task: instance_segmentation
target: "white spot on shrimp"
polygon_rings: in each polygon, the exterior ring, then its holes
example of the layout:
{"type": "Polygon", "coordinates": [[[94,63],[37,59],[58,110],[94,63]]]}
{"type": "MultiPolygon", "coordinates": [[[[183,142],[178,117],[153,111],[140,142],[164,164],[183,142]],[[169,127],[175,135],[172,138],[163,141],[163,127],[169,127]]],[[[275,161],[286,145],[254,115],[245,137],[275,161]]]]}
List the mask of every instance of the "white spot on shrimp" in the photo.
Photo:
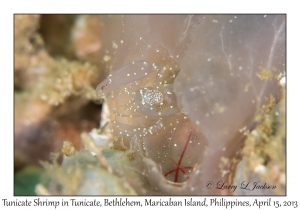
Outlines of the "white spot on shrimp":
{"type": "Polygon", "coordinates": [[[144,97],[145,102],[151,105],[156,104],[158,104],[162,102],[163,100],[163,94],[158,90],[147,90],[144,95],[143,97],[144,97]]]}

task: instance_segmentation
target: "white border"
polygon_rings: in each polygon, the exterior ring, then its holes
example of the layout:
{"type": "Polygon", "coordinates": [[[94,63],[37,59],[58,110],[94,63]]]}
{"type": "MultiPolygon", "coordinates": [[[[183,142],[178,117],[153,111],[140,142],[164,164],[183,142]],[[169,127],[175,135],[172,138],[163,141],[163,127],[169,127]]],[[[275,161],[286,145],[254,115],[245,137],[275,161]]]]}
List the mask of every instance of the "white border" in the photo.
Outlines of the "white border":
{"type": "MultiPolygon", "coordinates": [[[[299,43],[300,36],[299,31],[299,27],[300,17],[297,4],[293,4],[292,1],[264,1],[260,0],[242,1],[241,0],[229,1],[216,0],[210,1],[161,1],[154,0],[148,1],[99,1],[91,1],[85,0],[78,3],[74,1],[35,1],[31,0],[23,1],[15,1],[1,0],[0,3],[1,16],[0,20],[1,26],[0,40],[1,52],[1,64],[0,68],[2,76],[0,89],[1,103],[0,113],[1,119],[1,134],[0,164],[1,168],[0,189],[0,201],[2,206],[2,198],[8,198],[14,200],[13,196],[13,14],[18,13],[128,13],[222,13],[287,13],[287,101],[287,161],[288,159],[287,168],[287,197],[278,197],[273,199],[282,200],[299,200],[298,192],[300,188],[298,178],[300,173],[299,166],[299,122],[300,118],[299,113],[300,105],[299,101],[300,91],[299,83],[300,73],[299,52],[300,48],[299,43]]],[[[237,197],[227,197],[225,199],[254,200],[254,197],[249,198],[237,197]]],[[[144,199],[141,197],[136,197],[136,199],[144,199]]],[[[62,199],[56,197],[57,201],[62,199]]],[[[17,199],[25,199],[25,197],[17,199]]],[[[263,200],[263,197],[258,198],[263,200]]]]}

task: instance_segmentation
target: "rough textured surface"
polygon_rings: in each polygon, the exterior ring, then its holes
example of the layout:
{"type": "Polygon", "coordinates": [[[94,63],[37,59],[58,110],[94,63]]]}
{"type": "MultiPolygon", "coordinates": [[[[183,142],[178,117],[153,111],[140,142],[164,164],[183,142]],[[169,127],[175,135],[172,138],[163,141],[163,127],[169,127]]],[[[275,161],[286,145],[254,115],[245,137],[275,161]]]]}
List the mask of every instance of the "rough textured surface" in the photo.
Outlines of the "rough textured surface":
{"type": "MultiPolygon", "coordinates": [[[[40,159],[47,160],[51,151],[60,150],[63,140],[70,140],[75,144],[76,148],[80,148],[80,133],[83,131],[89,131],[98,125],[100,109],[91,102],[95,97],[93,84],[97,82],[97,78],[100,73],[96,67],[88,63],[81,63],[77,61],[69,61],[64,58],[53,58],[47,51],[42,37],[38,31],[41,23],[43,24],[45,20],[40,21],[41,16],[37,15],[15,15],[15,63],[14,74],[15,118],[14,122],[15,128],[15,169],[31,164],[38,164],[40,159]]],[[[47,35],[47,30],[42,30],[45,37],[48,42],[46,46],[56,46],[49,40],[53,40],[53,32],[47,35]]],[[[46,22],[50,29],[51,24],[46,22]]],[[[60,16],[60,21],[64,18],[60,16]]]]}
{"type": "Polygon", "coordinates": [[[258,194],[271,195],[286,194],[285,179],[286,181],[286,126],[285,128],[286,123],[285,119],[286,115],[286,110],[285,91],[284,91],[278,104],[275,107],[274,99],[270,98],[267,105],[263,107],[260,113],[257,117],[257,119],[264,118],[263,122],[248,135],[241,153],[242,153],[242,158],[233,174],[232,172],[233,183],[242,183],[243,180],[251,180],[247,187],[249,190],[239,190],[233,194],[252,195],[258,194]],[[260,189],[255,187],[264,186],[265,182],[270,189],[260,189]],[[256,185],[255,182],[259,182],[256,185]],[[273,188],[275,186],[275,191],[273,188]]]}

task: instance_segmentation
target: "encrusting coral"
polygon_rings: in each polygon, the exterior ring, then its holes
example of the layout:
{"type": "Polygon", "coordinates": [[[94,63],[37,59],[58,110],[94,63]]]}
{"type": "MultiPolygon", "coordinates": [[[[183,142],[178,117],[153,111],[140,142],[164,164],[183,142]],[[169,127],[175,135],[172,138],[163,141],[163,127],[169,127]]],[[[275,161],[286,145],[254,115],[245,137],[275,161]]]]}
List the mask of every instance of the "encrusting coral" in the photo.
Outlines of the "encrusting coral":
{"type": "MultiPolygon", "coordinates": [[[[241,195],[253,195],[257,194],[272,195],[280,195],[285,194],[286,166],[285,152],[286,138],[286,129],[285,127],[286,123],[285,119],[286,113],[285,89],[284,88],[279,102],[275,105],[274,97],[271,95],[268,99],[268,104],[262,107],[262,110],[257,117],[257,119],[263,119],[263,122],[250,133],[247,133],[247,139],[245,140],[245,144],[241,152],[242,156],[236,167],[235,171],[232,175],[233,183],[239,183],[245,180],[255,180],[260,185],[264,185],[265,182],[271,188],[257,189],[256,192],[252,190],[245,191],[239,190],[234,194],[241,195]],[[272,189],[274,185],[276,188],[272,189]]],[[[252,189],[249,185],[249,189],[252,189]]]]}
{"type": "Polygon", "coordinates": [[[76,148],[80,148],[80,133],[96,127],[100,118],[99,115],[100,110],[91,102],[95,99],[95,95],[93,86],[98,80],[99,71],[92,64],[75,61],[69,61],[62,57],[55,58],[50,55],[46,49],[41,35],[38,31],[41,17],[38,15],[15,15],[15,64],[14,72],[15,76],[14,81],[15,90],[14,94],[15,102],[15,159],[16,169],[31,164],[38,164],[40,159],[47,160],[51,151],[60,149],[64,140],[69,140],[73,142],[76,148]],[[93,111],[95,115],[87,113],[93,111]]]}

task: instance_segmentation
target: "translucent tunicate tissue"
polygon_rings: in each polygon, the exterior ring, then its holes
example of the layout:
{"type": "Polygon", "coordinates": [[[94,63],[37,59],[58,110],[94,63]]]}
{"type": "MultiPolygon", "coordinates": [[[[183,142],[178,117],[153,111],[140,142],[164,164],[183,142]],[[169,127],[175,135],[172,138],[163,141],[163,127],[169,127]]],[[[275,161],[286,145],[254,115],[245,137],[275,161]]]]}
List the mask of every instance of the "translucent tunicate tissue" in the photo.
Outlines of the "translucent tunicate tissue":
{"type": "MultiPolygon", "coordinates": [[[[92,176],[101,176],[104,181],[108,172],[116,186],[120,180],[123,184],[117,192],[130,192],[130,194],[157,195],[233,195],[248,194],[240,189],[235,192],[231,186],[246,177],[250,183],[272,174],[274,178],[263,180],[269,184],[281,184],[281,190],[285,185],[285,160],[279,163],[277,157],[284,157],[285,131],[284,120],[280,117],[285,115],[284,103],[286,63],[286,15],[255,15],[99,15],[99,24],[102,46],[98,57],[102,62],[101,68],[105,78],[96,88],[96,96],[103,102],[100,126],[88,135],[84,135],[86,150],[91,150],[92,155],[76,155],[76,161],[89,158],[92,176]],[[102,164],[101,171],[97,168],[102,164]]],[[[285,191],[280,191],[279,188],[266,191],[256,191],[250,194],[263,195],[283,195],[285,191]]],[[[90,189],[90,182],[82,182],[87,183],[82,190],[87,193],[90,189]]],[[[85,164],[81,165],[80,173],[86,176],[85,164]]],[[[93,194],[99,191],[92,188],[93,194]]]]}
{"type": "MultiPolygon", "coordinates": [[[[132,143],[138,144],[142,151],[143,156],[154,161],[157,165],[162,174],[167,174],[166,179],[172,182],[175,175],[169,176],[168,172],[172,171],[175,160],[182,159],[182,164],[193,169],[179,175],[179,181],[185,184],[180,190],[185,193],[192,194],[223,194],[220,189],[208,189],[203,187],[207,181],[217,182],[228,178],[229,171],[224,173],[220,169],[221,159],[233,159],[242,146],[245,135],[242,131],[250,131],[260,123],[254,119],[263,106],[267,103],[266,99],[271,95],[278,101],[282,87],[274,75],[285,75],[285,15],[130,15],[120,16],[102,17],[103,26],[106,30],[103,36],[107,56],[114,57],[105,64],[110,73],[106,79],[99,84],[96,91],[97,96],[104,99],[109,111],[109,132],[113,137],[115,142],[119,142],[125,150],[130,148],[132,143]],[[189,134],[191,135],[190,143],[186,144],[189,134]],[[193,185],[193,193],[189,190],[193,185]],[[111,26],[112,21],[115,25],[111,26]]],[[[162,190],[168,189],[161,186],[156,186],[162,190]]]]}

